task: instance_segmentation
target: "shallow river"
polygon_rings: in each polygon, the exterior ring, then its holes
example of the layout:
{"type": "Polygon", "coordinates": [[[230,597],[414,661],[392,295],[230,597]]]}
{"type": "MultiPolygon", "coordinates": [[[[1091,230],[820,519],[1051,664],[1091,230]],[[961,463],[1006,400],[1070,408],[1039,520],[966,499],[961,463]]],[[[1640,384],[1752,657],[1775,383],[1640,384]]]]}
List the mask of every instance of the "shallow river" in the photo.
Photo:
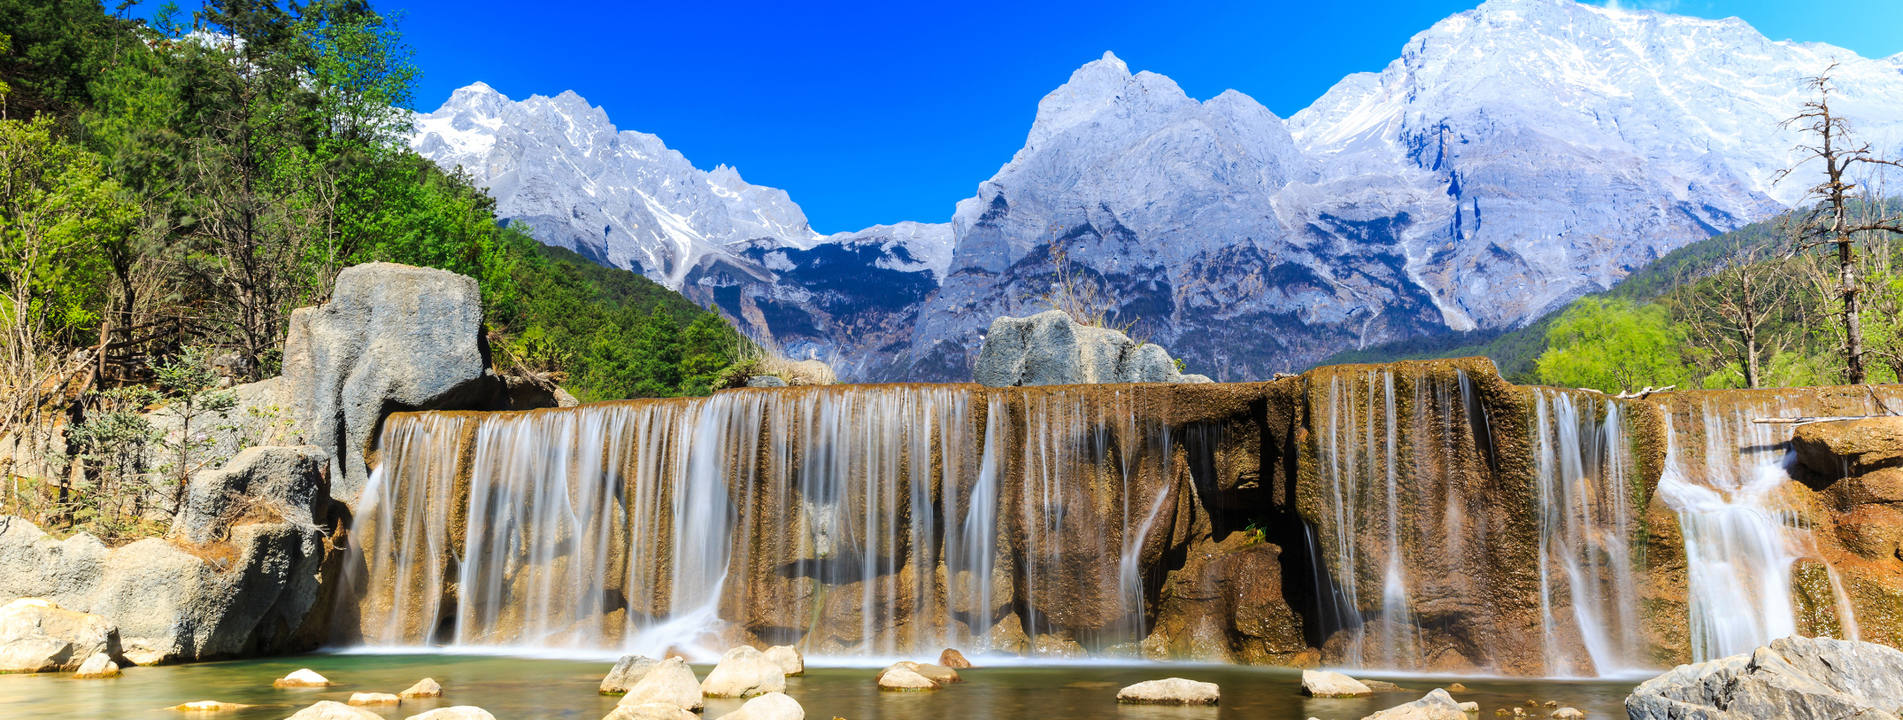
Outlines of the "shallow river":
{"type": "MultiPolygon", "coordinates": [[[[612,663],[484,656],[319,654],[298,657],[130,669],[118,680],[76,680],[60,675],[0,675],[0,719],[68,719],[266,720],[280,718],[321,699],[345,700],[352,691],[398,692],[425,675],[436,678],[445,688],[444,698],[409,702],[380,714],[396,720],[439,706],[476,704],[503,720],[553,719],[598,720],[612,708],[617,698],[599,696],[595,688],[612,663]],[[270,681],[300,667],[310,667],[342,685],[324,690],[277,690],[270,681]],[[165,710],[171,705],[204,699],[257,705],[249,710],[213,715],[185,714],[165,710]]],[[[1299,671],[1201,665],[1086,665],[979,668],[960,672],[966,681],[930,693],[881,693],[872,682],[875,669],[810,667],[804,677],[789,678],[787,693],[803,704],[808,718],[955,720],[1006,718],[1154,720],[1300,720],[1311,716],[1325,720],[1354,720],[1379,709],[1412,700],[1452,680],[1392,678],[1408,691],[1357,699],[1310,699],[1299,694],[1299,671]],[[1219,683],[1223,700],[1219,708],[1172,708],[1117,705],[1114,695],[1124,685],[1171,675],[1219,683]]],[[[1582,709],[1590,718],[1624,718],[1621,701],[1633,682],[1462,679],[1468,690],[1455,696],[1480,703],[1482,718],[1493,718],[1495,708],[1550,700],[1582,709]]],[[[704,717],[715,718],[739,706],[741,701],[709,699],[704,717]]],[[[702,678],[710,667],[696,666],[702,678]]]]}

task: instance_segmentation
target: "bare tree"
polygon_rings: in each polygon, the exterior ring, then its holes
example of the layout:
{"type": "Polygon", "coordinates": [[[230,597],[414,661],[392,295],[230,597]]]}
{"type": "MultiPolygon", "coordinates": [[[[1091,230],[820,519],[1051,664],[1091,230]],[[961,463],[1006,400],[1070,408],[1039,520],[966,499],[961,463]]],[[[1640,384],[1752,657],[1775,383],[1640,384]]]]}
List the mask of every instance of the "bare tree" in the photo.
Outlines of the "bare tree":
{"type": "Polygon", "coordinates": [[[1767,327],[1787,302],[1792,284],[1779,280],[1778,260],[1765,244],[1746,248],[1740,243],[1732,248],[1727,261],[1695,283],[1687,284],[1685,291],[1676,293],[1680,314],[1686,318],[1692,339],[1718,358],[1736,361],[1744,377],[1746,387],[1757,388],[1763,382],[1761,362],[1778,349],[1779,339],[1769,336],[1767,327]]]}
{"type": "Polygon", "coordinates": [[[1830,101],[1834,86],[1831,76],[1837,66],[1835,62],[1806,83],[1817,95],[1803,105],[1802,111],[1784,122],[1785,128],[1794,127],[1811,137],[1814,143],[1797,147],[1802,159],[1776,176],[1779,182],[1814,161],[1822,164],[1823,179],[1808,189],[1804,198],[1815,202],[1797,226],[1796,239],[1800,249],[1828,246],[1835,250],[1837,288],[1833,289],[1840,299],[1839,314],[1843,328],[1846,381],[1851,384],[1864,384],[1867,376],[1859,299],[1863,289],[1857,271],[1856,243],[1867,237],[1890,234],[1903,235],[1903,216],[1877,214],[1862,218],[1855,217],[1857,207],[1875,207],[1865,187],[1857,181],[1859,171],[1876,171],[1885,166],[1903,167],[1903,163],[1880,156],[1869,144],[1857,140],[1848,121],[1830,109],[1830,101]]]}

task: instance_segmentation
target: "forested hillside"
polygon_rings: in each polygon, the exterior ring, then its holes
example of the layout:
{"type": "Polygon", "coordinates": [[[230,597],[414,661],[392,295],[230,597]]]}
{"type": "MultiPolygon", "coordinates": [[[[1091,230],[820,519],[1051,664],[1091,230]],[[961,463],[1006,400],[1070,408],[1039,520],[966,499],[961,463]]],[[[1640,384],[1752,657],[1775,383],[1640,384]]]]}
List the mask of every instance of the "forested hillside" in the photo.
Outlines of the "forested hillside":
{"type": "Polygon", "coordinates": [[[214,0],[188,13],[169,3],[148,22],[102,9],[96,0],[0,0],[0,281],[5,367],[0,367],[1,431],[28,414],[71,405],[82,418],[88,397],[115,386],[150,383],[155,369],[191,350],[235,383],[274,375],[290,310],[322,301],[342,267],[379,260],[441,268],[476,277],[483,291],[491,349],[499,366],[543,382],[559,382],[585,400],[704,393],[746,343],[720,317],[635,274],[596,266],[496,223],[492,200],[464,177],[447,173],[407,148],[415,68],[394,21],[360,0],[316,0],[307,4],[214,0]]]}

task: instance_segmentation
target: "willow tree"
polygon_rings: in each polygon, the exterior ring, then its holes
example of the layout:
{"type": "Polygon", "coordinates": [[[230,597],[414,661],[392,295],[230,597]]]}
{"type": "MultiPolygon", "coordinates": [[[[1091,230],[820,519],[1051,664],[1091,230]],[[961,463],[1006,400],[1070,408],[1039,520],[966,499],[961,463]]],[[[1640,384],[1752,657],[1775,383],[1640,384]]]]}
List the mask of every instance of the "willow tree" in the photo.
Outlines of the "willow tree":
{"type": "Polygon", "coordinates": [[[1800,249],[1827,248],[1834,254],[1839,316],[1844,336],[1843,351],[1848,384],[1865,384],[1867,376],[1860,299],[1863,288],[1857,270],[1857,243],[1876,237],[1903,234],[1903,216],[1885,213],[1881,204],[1874,202],[1866,179],[1889,166],[1903,167],[1903,163],[1882,156],[1867,143],[1857,139],[1848,120],[1835,112],[1830,105],[1835,88],[1831,77],[1837,65],[1833,64],[1806,82],[1815,97],[1805,103],[1799,113],[1784,122],[1785,127],[1799,129],[1810,141],[1796,148],[1801,159],[1778,175],[1779,182],[1807,166],[1821,165],[1821,180],[1806,190],[1805,201],[1811,204],[1796,223],[1795,238],[1800,249]]]}

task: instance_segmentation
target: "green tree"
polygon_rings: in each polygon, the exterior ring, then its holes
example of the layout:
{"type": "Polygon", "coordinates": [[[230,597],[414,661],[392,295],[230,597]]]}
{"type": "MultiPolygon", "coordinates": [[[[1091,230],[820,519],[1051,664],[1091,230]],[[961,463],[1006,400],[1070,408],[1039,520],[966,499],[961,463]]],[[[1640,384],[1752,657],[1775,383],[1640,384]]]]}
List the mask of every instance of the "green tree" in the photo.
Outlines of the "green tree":
{"type": "Polygon", "coordinates": [[[1611,393],[1637,390],[1646,386],[1660,387],[1682,383],[1689,375],[1680,351],[1685,345],[1683,334],[1669,322],[1664,308],[1656,304],[1636,304],[1629,300],[1588,297],[1576,302],[1557,318],[1547,332],[1547,348],[1537,359],[1537,369],[1541,382],[1555,386],[1592,388],[1611,393]]]}
{"type": "Polygon", "coordinates": [[[716,377],[737,358],[735,351],[742,342],[735,330],[719,316],[711,312],[702,314],[689,324],[683,334],[682,342],[683,346],[680,367],[680,393],[687,395],[705,395],[712,392],[716,377]]]}

